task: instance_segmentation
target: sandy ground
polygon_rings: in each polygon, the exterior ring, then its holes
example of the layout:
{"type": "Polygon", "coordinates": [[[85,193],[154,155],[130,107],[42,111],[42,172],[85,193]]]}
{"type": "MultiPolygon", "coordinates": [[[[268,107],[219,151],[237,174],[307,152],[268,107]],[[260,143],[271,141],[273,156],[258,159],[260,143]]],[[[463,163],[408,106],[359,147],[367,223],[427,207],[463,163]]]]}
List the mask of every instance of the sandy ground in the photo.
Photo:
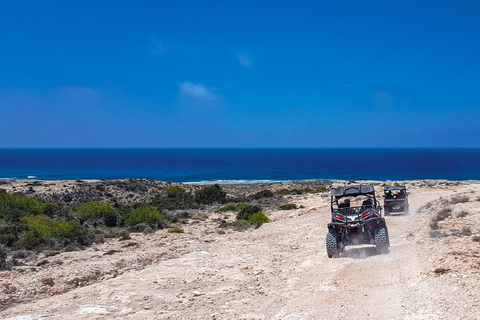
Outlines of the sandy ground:
{"type": "MultiPolygon", "coordinates": [[[[46,264],[0,273],[0,299],[5,307],[0,313],[2,319],[186,319],[480,319],[480,242],[474,241],[480,232],[480,182],[410,181],[400,183],[408,185],[411,214],[387,216],[391,244],[390,253],[379,256],[373,246],[347,247],[346,254],[338,259],[328,259],[325,248],[326,225],[330,220],[328,193],[290,196],[288,200],[304,208],[287,211],[267,211],[272,222],[244,232],[219,228],[215,218],[232,219],[235,213],[210,213],[208,219],[189,222],[183,234],[170,234],[164,229],[152,234],[132,234],[132,240],[121,241],[114,239],[83,251],[67,252],[50,257],[37,257],[37,261],[48,260],[46,264]],[[451,215],[438,223],[440,236],[432,237],[430,223],[437,213],[447,207],[451,215]]],[[[376,188],[382,190],[380,182],[376,188]]]]}

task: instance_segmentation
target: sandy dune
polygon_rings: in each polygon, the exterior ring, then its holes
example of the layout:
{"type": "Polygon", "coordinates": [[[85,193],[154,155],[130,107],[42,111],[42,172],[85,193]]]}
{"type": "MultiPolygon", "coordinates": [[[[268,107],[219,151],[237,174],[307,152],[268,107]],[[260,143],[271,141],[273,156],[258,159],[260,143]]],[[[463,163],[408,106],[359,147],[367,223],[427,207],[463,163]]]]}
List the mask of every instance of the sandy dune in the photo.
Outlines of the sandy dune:
{"type": "MultiPolygon", "coordinates": [[[[328,259],[325,249],[326,224],[330,221],[328,194],[314,194],[290,196],[290,201],[304,207],[296,210],[267,212],[272,222],[244,232],[218,228],[215,218],[233,218],[233,213],[228,217],[212,212],[206,221],[191,222],[185,226],[185,234],[170,234],[162,229],[151,235],[133,234],[131,240],[124,241],[112,240],[83,251],[67,252],[51,257],[38,257],[49,261],[45,266],[0,272],[0,299],[5,307],[0,315],[4,319],[299,319],[478,319],[480,315],[480,243],[473,240],[480,232],[480,182],[410,181],[406,183],[410,194],[410,215],[387,216],[391,243],[390,254],[378,255],[373,247],[347,247],[346,255],[336,259],[328,259]],[[429,224],[438,210],[452,208],[451,216],[438,224],[444,236],[432,238],[429,224]],[[459,232],[466,226],[471,232],[459,232]]],[[[377,183],[377,191],[382,190],[381,183],[377,183]]]]}

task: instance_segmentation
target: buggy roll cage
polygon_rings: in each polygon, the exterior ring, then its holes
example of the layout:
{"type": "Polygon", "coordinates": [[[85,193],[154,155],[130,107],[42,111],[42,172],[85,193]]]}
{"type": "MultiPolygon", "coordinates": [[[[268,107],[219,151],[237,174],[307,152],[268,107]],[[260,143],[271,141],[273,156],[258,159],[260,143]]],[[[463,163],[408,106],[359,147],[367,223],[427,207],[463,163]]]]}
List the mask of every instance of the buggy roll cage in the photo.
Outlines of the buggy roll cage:
{"type": "MultiPolygon", "coordinates": [[[[339,200],[345,197],[356,197],[362,195],[367,196],[368,199],[372,199],[373,203],[369,206],[374,207],[380,207],[380,203],[377,200],[375,196],[375,191],[373,185],[356,185],[352,186],[348,186],[337,188],[331,188],[331,212],[338,211],[338,210],[343,211],[339,206],[339,200]],[[333,204],[337,204],[336,205],[338,209],[334,209],[333,204]]],[[[356,207],[351,207],[351,209],[358,208],[364,208],[363,204],[362,206],[356,207]]],[[[358,210],[349,210],[352,212],[358,210]]]]}
{"type": "Polygon", "coordinates": [[[384,187],[384,192],[391,191],[396,191],[401,190],[406,191],[406,186],[388,186],[384,187]]]}

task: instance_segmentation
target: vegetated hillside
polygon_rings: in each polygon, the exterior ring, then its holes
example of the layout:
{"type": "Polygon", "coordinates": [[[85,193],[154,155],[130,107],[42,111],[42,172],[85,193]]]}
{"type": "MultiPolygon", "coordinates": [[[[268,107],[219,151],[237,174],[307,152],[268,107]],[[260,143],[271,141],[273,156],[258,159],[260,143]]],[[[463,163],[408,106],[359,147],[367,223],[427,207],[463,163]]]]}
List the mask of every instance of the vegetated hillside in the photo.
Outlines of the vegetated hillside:
{"type": "Polygon", "coordinates": [[[24,180],[2,181],[2,187],[0,191],[0,244],[4,256],[0,260],[0,268],[8,268],[21,263],[13,258],[15,250],[68,250],[81,249],[109,238],[128,238],[130,232],[138,232],[151,233],[159,229],[168,229],[172,232],[181,232],[182,226],[188,224],[190,219],[195,216],[203,216],[208,217],[208,213],[217,209],[223,212],[231,211],[236,213],[236,220],[227,222],[221,219],[217,222],[224,227],[245,229],[254,226],[258,227],[269,220],[264,211],[276,207],[285,202],[284,197],[289,194],[301,194],[326,192],[327,188],[316,182],[312,183],[312,187],[305,187],[306,183],[280,184],[284,186],[276,193],[264,188],[265,184],[248,184],[241,188],[232,185],[229,195],[219,184],[187,185],[142,179],[127,179],[108,181],[37,181],[24,180]],[[300,185],[302,189],[293,188],[300,185]]]}

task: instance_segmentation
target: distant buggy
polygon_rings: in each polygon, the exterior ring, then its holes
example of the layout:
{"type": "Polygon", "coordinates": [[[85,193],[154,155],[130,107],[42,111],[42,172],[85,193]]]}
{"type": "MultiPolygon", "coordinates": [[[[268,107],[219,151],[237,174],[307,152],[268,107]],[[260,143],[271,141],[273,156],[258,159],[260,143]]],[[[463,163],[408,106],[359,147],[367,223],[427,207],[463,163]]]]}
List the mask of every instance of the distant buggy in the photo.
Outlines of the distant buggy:
{"type": "Polygon", "coordinates": [[[379,253],[387,253],[390,245],[388,231],[385,219],[381,215],[381,207],[375,196],[375,191],[373,185],[355,185],[345,187],[335,188],[331,190],[331,206],[332,222],[327,225],[328,229],[328,233],[326,237],[326,244],[327,254],[329,258],[337,257],[344,252],[346,246],[370,244],[375,245],[379,253]]]}
{"type": "Polygon", "coordinates": [[[405,186],[388,186],[384,188],[384,212],[387,217],[391,213],[400,213],[409,214],[409,208],[408,197],[405,186]]]}

